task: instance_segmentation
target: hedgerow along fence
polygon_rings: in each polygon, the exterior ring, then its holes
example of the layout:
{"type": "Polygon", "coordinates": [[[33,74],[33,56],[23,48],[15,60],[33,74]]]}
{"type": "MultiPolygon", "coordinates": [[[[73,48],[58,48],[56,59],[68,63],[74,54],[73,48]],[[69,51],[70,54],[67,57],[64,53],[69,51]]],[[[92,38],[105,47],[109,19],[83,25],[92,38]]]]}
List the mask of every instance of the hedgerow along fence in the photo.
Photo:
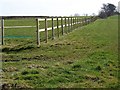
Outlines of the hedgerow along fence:
{"type": "MultiPolygon", "coordinates": [[[[94,17],[82,17],[84,18],[78,17],[56,17],[44,16],[40,16],[38,17],[34,17],[35,20],[36,18],[36,31],[35,29],[37,45],[40,46],[41,42],[45,41],[47,44],[48,40],[49,39],[50,39],[54,40],[55,38],[60,36],[61,35],[67,34],[71,32],[72,30],[76,30],[75,29],[88,24],[96,20],[98,18],[94,17]],[[42,21],[43,21],[44,21],[43,23],[42,21]],[[41,21],[42,23],[41,25],[41,21]]],[[[4,45],[4,39],[5,41],[4,34],[4,28],[7,28],[5,27],[4,26],[4,19],[20,18],[30,18],[32,17],[28,17],[22,16],[24,17],[20,16],[22,17],[2,17],[1,22],[1,44],[4,45]]],[[[33,26],[15,26],[10,28],[22,28],[27,27],[31,28],[29,27],[35,27],[33,26]]]]}

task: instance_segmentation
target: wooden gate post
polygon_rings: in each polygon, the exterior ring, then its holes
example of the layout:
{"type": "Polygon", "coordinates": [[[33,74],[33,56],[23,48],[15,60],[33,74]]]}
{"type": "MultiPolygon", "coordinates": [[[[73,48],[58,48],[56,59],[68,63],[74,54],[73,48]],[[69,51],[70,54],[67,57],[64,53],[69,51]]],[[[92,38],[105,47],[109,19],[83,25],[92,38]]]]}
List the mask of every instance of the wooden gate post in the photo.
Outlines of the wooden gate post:
{"type": "Polygon", "coordinates": [[[47,17],[45,17],[45,41],[47,44],[48,40],[48,36],[47,23],[47,17]]]}
{"type": "Polygon", "coordinates": [[[36,19],[36,25],[37,31],[36,29],[37,39],[37,44],[39,48],[40,45],[40,40],[39,27],[39,21],[40,20],[36,19]]]}
{"type": "Polygon", "coordinates": [[[4,45],[4,19],[2,17],[1,22],[1,44],[4,45]]]}

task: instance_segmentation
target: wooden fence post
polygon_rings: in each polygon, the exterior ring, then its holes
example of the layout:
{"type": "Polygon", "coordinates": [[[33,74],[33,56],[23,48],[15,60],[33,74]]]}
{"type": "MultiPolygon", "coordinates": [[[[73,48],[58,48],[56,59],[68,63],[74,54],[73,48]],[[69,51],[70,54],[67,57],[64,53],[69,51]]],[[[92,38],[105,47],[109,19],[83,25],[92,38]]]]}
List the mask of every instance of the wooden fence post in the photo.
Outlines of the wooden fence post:
{"type": "Polygon", "coordinates": [[[85,18],[83,18],[83,27],[85,24],[85,18]]]}
{"type": "Polygon", "coordinates": [[[37,35],[37,44],[39,48],[40,45],[40,40],[39,27],[39,21],[40,20],[36,19],[36,25],[37,31],[36,29],[37,35]]]}
{"type": "Polygon", "coordinates": [[[54,18],[52,16],[52,40],[54,40],[54,18]]]}
{"type": "Polygon", "coordinates": [[[90,20],[88,17],[88,23],[89,25],[89,20],[90,20]]]}
{"type": "Polygon", "coordinates": [[[74,30],[76,27],[76,21],[74,17],[74,30]]]}
{"type": "Polygon", "coordinates": [[[86,26],[88,23],[88,18],[86,18],[86,26]]]}
{"type": "Polygon", "coordinates": [[[78,22],[78,16],[77,19],[77,29],[79,27],[78,22]]]}
{"type": "Polygon", "coordinates": [[[71,18],[71,32],[72,30],[72,16],[71,18]]]}
{"type": "Polygon", "coordinates": [[[59,21],[57,16],[57,28],[58,38],[59,36],[59,21]]]}
{"type": "Polygon", "coordinates": [[[85,24],[85,18],[83,18],[83,27],[85,24]]]}
{"type": "Polygon", "coordinates": [[[2,28],[1,30],[2,24],[2,17],[0,17],[0,45],[2,45],[2,28]]]}
{"type": "Polygon", "coordinates": [[[75,18],[73,16],[73,29],[75,29],[75,24],[74,26],[75,22],[75,18]]]}
{"type": "Polygon", "coordinates": [[[45,17],[45,41],[47,44],[48,40],[48,36],[47,23],[47,17],[45,17]]]}
{"type": "Polygon", "coordinates": [[[83,17],[81,20],[81,26],[83,26],[83,17]]]}
{"type": "Polygon", "coordinates": [[[85,16],[85,25],[87,25],[87,20],[85,16]]]}
{"type": "Polygon", "coordinates": [[[90,19],[90,22],[92,22],[92,16],[90,19]]]}
{"type": "Polygon", "coordinates": [[[81,17],[79,23],[80,21],[80,28],[82,25],[82,20],[81,17]]]}
{"type": "Polygon", "coordinates": [[[63,18],[61,16],[61,23],[62,35],[64,35],[63,23],[63,18]]]}
{"type": "Polygon", "coordinates": [[[89,24],[89,18],[87,18],[87,24],[89,24]]]}
{"type": "Polygon", "coordinates": [[[79,26],[79,17],[78,19],[78,28],[79,26]]]}
{"type": "Polygon", "coordinates": [[[83,25],[85,25],[85,18],[83,18],[83,25]]]}
{"type": "Polygon", "coordinates": [[[68,16],[68,32],[70,32],[70,21],[68,16]]]}
{"type": "Polygon", "coordinates": [[[66,17],[65,18],[65,30],[67,34],[67,28],[66,17]]]}
{"type": "Polygon", "coordinates": [[[90,19],[91,18],[88,18],[88,25],[90,22],[89,23],[90,19]]]}
{"type": "Polygon", "coordinates": [[[81,28],[81,24],[80,17],[78,21],[79,21],[79,25],[81,28]]]}
{"type": "Polygon", "coordinates": [[[75,16],[76,27],[77,29],[77,18],[75,16]]]}
{"type": "Polygon", "coordinates": [[[76,29],[77,27],[77,16],[76,18],[76,29]]]}
{"type": "Polygon", "coordinates": [[[4,19],[2,17],[1,22],[1,44],[4,45],[4,19]]]}

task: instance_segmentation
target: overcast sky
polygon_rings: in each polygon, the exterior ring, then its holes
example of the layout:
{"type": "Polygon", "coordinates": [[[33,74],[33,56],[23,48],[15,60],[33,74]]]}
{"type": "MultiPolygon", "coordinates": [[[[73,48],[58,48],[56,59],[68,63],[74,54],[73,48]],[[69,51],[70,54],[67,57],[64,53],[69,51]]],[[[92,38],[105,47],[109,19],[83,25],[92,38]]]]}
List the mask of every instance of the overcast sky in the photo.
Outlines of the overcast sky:
{"type": "Polygon", "coordinates": [[[103,3],[111,3],[117,6],[118,6],[118,4],[119,0],[0,0],[0,16],[18,16],[16,15],[23,16],[27,16],[25,15],[30,16],[65,16],[74,15],[75,13],[79,13],[81,15],[87,14],[91,15],[93,13],[98,14],[98,13],[101,8],[103,3]]]}

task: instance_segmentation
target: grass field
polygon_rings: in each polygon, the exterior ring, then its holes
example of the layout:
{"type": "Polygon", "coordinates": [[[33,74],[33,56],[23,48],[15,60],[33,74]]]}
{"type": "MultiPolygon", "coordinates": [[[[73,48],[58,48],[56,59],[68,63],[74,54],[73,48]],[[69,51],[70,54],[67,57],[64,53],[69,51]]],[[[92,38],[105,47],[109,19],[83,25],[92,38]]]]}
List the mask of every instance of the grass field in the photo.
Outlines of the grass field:
{"type": "MultiPolygon", "coordinates": [[[[10,46],[8,45],[12,46],[20,44],[20,45],[25,44],[26,44],[27,41],[32,42],[32,44],[36,44],[36,27],[31,27],[33,28],[29,27],[31,28],[27,27],[29,28],[5,28],[5,45],[10,46]],[[22,43],[19,41],[23,41],[22,43]]],[[[31,18],[27,19],[21,18],[23,19],[5,19],[5,27],[12,26],[36,26],[36,22],[35,18],[31,18]]],[[[55,31],[55,37],[58,37],[58,32],[60,36],[61,34],[62,36],[62,30],[63,29],[59,28],[59,33],[56,28],[54,31],[55,31]]],[[[45,28],[45,23],[44,18],[41,22],[40,20],[40,27],[38,28],[42,29],[45,28]]],[[[41,31],[40,36],[41,41],[44,41],[45,39],[45,34],[46,33],[42,32],[41,31]]],[[[48,28],[51,27],[52,27],[52,21],[50,20],[46,21],[48,22],[48,28]]],[[[51,30],[49,31],[48,32],[49,39],[53,38],[52,37],[52,35],[51,30]]],[[[68,31],[68,27],[64,27],[65,32],[64,30],[64,32],[67,33],[68,31]]],[[[57,20],[54,20],[54,26],[57,26],[57,20]]],[[[59,18],[59,25],[61,25],[61,18],[59,18]]],[[[73,25],[73,28],[77,27],[77,25],[73,25]]],[[[65,20],[63,20],[63,24],[65,24],[65,20]]],[[[66,24],[68,24],[68,20],[66,20],[66,24]]],[[[71,20],[69,20],[69,23],[71,23],[71,20]]],[[[83,18],[82,16],[81,18],[83,18]]]]}
{"type": "MultiPolygon", "coordinates": [[[[77,29],[67,35],[61,36],[60,38],[56,38],[55,41],[51,40],[50,39],[48,43],[40,43],[43,44],[39,48],[34,45],[29,39],[24,41],[22,39],[18,39],[18,41],[14,41],[15,45],[10,46],[4,46],[2,56],[3,54],[3,83],[8,83],[5,85],[7,85],[18,88],[23,88],[21,87],[28,88],[117,88],[119,87],[118,82],[118,69],[119,71],[118,62],[118,20],[117,16],[113,16],[106,19],[99,19],[96,21],[90,24],[77,29]],[[17,43],[15,43],[19,41],[19,45],[16,45],[17,43]]],[[[23,32],[27,34],[27,30],[23,32]]],[[[13,33],[15,32],[10,32],[13,33]]]]}

